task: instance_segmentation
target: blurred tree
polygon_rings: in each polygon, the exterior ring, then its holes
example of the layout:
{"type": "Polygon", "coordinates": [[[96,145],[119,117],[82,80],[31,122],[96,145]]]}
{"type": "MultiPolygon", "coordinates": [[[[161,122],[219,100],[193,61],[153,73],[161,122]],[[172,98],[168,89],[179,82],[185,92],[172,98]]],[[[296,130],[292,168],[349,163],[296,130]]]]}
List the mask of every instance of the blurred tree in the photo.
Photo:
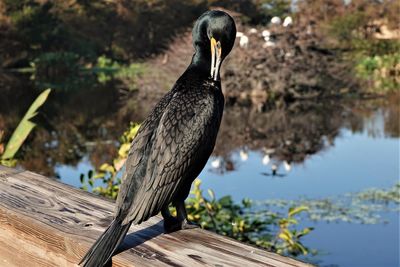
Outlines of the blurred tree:
{"type": "Polygon", "coordinates": [[[98,56],[103,55],[115,59],[126,61],[151,55],[160,51],[168,45],[168,40],[191,24],[196,17],[207,8],[205,1],[195,1],[182,2],[175,0],[163,1],[159,0],[155,1],[107,1],[103,0],[85,1],[72,1],[4,0],[0,6],[0,19],[5,22],[0,29],[0,48],[0,59],[2,67],[15,67],[28,66],[29,62],[44,54],[51,52],[65,52],[78,55],[83,63],[92,63],[96,61],[98,56]],[[23,57],[17,56],[23,53],[23,57]]]}
{"type": "Polygon", "coordinates": [[[246,21],[252,24],[267,24],[273,16],[278,16],[282,17],[288,15],[291,10],[291,0],[245,0],[241,1],[231,0],[226,1],[222,0],[208,0],[208,6],[213,7],[222,7],[239,13],[245,16],[245,21],[246,21]]]}
{"type": "Polygon", "coordinates": [[[2,67],[26,67],[32,61],[46,53],[68,53],[78,56],[82,64],[94,63],[99,55],[104,55],[114,60],[125,61],[147,57],[160,52],[168,46],[170,40],[188,28],[199,15],[210,7],[222,7],[243,14],[248,22],[255,24],[269,22],[272,16],[283,16],[290,12],[290,0],[246,0],[242,1],[198,0],[183,1],[173,0],[140,0],[136,1],[118,0],[114,1],[98,0],[89,1],[85,0],[70,1],[54,0],[5,0],[0,3],[0,53],[0,63],[2,67]]]}

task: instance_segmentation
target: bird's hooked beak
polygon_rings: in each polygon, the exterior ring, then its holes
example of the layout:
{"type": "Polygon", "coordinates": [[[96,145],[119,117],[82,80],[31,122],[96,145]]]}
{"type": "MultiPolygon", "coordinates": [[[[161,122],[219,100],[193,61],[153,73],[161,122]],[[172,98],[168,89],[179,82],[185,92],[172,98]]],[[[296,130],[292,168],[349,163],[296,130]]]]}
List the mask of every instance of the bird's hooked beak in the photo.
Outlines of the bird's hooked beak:
{"type": "Polygon", "coordinates": [[[211,78],[215,81],[217,81],[218,77],[219,70],[221,62],[221,57],[222,51],[221,44],[218,40],[218,43],[212,36],[210,40],[211,44],[211,78]]]}

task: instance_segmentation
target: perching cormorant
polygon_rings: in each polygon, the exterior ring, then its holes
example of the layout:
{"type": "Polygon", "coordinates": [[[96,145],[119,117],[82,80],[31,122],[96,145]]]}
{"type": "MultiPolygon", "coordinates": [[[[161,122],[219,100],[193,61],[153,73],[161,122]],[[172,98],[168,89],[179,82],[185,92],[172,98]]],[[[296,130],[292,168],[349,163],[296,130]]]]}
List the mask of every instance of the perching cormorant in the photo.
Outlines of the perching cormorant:
{"type": "Polygon", "coordinates": [[[169,92],[161,99],[141,126],[132,143],[126,163],[126,170],[123,177],[116,203],[116,212],[113,220],[106,230],[90,249],[79,264],[83,266],[99,267],[105,265],[124,238],[131,224],[138,224],[161,212],[164,219],[164,228],[166,232],[198,227],[188,220],[184,202],[188,195],[192,183],[204,167],[214,147],[224,108],[224,98],[222,93],[219,73],[221,63],[231,50],[234,44],[236,33],[236,28],[233,20],[227,13],[215,10],[206,12],[197,19],[192,32],[193,42],[195,50],[191,63],[169,92]],[[174,217],[169,213],[168,207],[171,202],[176,208],[178,216],[174,217]]]}

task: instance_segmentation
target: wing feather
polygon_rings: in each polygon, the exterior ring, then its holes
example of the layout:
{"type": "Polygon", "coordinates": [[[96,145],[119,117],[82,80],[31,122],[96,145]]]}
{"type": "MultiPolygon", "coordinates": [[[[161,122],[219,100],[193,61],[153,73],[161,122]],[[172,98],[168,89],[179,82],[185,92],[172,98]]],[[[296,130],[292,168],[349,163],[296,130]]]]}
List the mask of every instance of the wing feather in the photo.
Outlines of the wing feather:
{"type": "Polygon", "coordinates": [[[174,94],[173,90],[164,96],[152,111],[147,118],[142,124],[132,142],[126,163],[125,164],[126,167],[122,179],[118,196],[116,202],[116,217],[121,216],[126,216],[129,211],[132,202],[146,175],[146,165],[149,159],[151,149],[151,145],[153,142],[155,129],[156,130],[162,115],[172,98],[174,94]]]}

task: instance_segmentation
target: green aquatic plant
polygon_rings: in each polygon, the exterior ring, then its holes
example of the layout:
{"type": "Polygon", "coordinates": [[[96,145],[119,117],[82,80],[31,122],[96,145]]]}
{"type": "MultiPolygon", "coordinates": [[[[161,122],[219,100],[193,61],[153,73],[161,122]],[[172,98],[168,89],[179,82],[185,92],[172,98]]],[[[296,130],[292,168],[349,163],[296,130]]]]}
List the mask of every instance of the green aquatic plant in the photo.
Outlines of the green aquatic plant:
{"type": "MultiPolygon", "coordinates": [[[[198,223],[204,229],[210,230],[222,235],[228,236],[240,241],[255,245],[271,251],[286,255],[298,256],[299,255],[306,255],[313,251],[303,245],[301,241],[302,237],[310,233],[314,228],[297,229],[298,221],[295,217],[300,213],[308,211],[308,207],[304,206],[293,206],[288,209],[286,215],[270,211],[264,212],[260,212],[254,209],[253,202],[249,199],[244,199],[239,203],[235,203],[229,195],[217,199],[213,190],[208,189],[208,198],[200,187],[202,181],[196,178],[191,194],[186,202],[186,208],[188,212],[188,219],[198,223]]],[[[172,207],[173,214],[175,213],[172,207]]]]}
{"type": "MultiPolygon", "coordinates": [[[[280,218],[278,221],[279,227],[279,231],[278,235],[275,239],[274,247],[276,247],[278,253],[283,254],[287,254],[296,256],[301,255],[305,255],[309,254],[310,250],[302,244],[301,239],[304,235],[305,236],[310,233],[314,228],[312,227],[307,227],[300,230],[297,230],[294,226],[298,225],[298,219],[295,218],[295,214],[296,215],[309,210],[308,206],[291,206],[288,211],[287,217],[280,218]]],[[[313,249],[312,254],[316,253],[313,249]]]]}
{"type": "Polygon", "coordinates": [[[355,194],[349,194],[349,196],[354,196],[354,198],[360,201],[366,201],[378,204],[383,204],[387,205],[392,203],[396,205],[400,204],[400,182],[399,182],[390,188],[385,190],[385,189],[372,188],[355,194]]]}
{"type": "Polygon", "coordinates": [[[38,113],[39,108],[44,104],[48,97],[52,89],[46,89],[36,98],[27,111],[22,119],[19,123],[17,127],[12,134],[9,140],[5,146],[5,149],[2,141],[3,133],[0,133],[0,164],[8,166],[15,166],[16,162],[15,158],[16,154],[21,147],[24,142],[36,125],[32,120],[38,113]]]}
{"type": "Polygon", "coordinates": [[[293,205],[303,205],[308,207],[307,218],[313,221],[338,222],[343,222],[365,224],[375,224],[385,222],[381,217],[382,212],[400,212],[400,182],[390,188],[386,189],[371,188],[357,193],[349,193],[330,198],[318,199],[304,199],[292,200],[276,199],[261,201],[256,204],[258,210],[266,212],[267,210],[276,208],[285,209],[293,205]]]}

